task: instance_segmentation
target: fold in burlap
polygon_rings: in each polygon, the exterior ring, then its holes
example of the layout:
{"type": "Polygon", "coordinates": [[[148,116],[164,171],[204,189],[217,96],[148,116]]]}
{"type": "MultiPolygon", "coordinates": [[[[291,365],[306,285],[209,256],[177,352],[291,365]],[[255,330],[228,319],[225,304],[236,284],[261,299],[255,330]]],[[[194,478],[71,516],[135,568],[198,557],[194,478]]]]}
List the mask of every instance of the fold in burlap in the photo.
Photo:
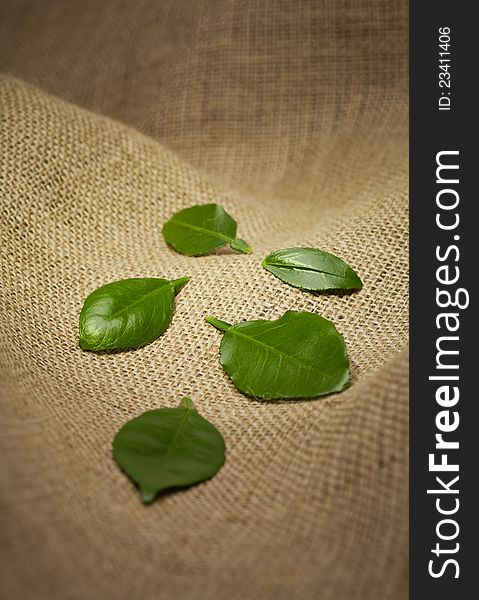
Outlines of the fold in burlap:
{"type": "Polygon", "coordinates": [[[407,233],[406,7],[402,1],[226,2],[35,2],[4,0],[0,28],[0,66],[10,74],[0,79],[1,337],[2,463],[1,598],[77,600],[103,599],[402,600],[407,597],[407,233]],[[278,318],[286,309],[311,310],[333,320],[345,338],[351,362],[352,386],[343,393],[312,401],[267,403],[250,400],[237,393],[218,363],[219,333],[202,321],[206,313],[232,322],[257,318],[278,318]],[[135,488],[114,465],[110,444],[117,429],[129,418],[151,408],[176,405],[183,395],[192,396],[200,412],[222,431],[228,448],[227,464],[213,480],[142,506],[135,488]],[[101,284],[123,277],[148,276],[175,278],[192,277],[177,297],[173,324],[159,340],[138,351],[101,355],[82,352],[77,345],[78,316],[84,297],[101,284]],[[261,268],[261,259],[271,250],[294,245],[312,245],[337,254],[360,272],[365,288],[356,294],[315,296],[285,285],[261,268]],[[227,251],[200,258],[182,257],[166,246],[160,232],[163,222],[177,209],[203,202],[219,202],[239,221],[239,235],[255,248],[250,257],[227,251]]]}

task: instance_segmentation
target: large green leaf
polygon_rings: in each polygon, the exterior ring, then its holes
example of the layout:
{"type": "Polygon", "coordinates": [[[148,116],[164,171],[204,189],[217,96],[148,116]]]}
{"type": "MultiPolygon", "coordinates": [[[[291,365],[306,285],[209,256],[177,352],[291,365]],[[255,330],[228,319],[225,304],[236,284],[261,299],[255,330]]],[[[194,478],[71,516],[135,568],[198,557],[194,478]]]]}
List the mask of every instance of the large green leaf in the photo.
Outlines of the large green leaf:
{"type": "Polygon", "coordinates": [[[191,399],[185,397],[177,408],[166,408],[149,411],[127,422],[116,435],[113,442],[113,450],[114,458],[123,471],[139,486],[143,503],[150,503],[159,492],[171,488],[188,486],[209,479],[221,468],[225,460],[225,446],[223,438],[217,429],[196,411],[191,399]]]}
{"type": "Polygon", "coordinates": [[[269,254],[263,261],[264,268],[286,283],[305,290],[315,291],[336,290],[352,290],[361,289],[362,283],[358,275],[343,261],[332,254],[313,248],[299,248],[283,249],[269,254]]]}
{"type": "Polygon", "coordinates": [[[190,278],[184,277],[173,281],[157,278],[132,278],[109,283],[97,289],[86,298],[80,316],[80,347],[85,350],[98,351],[117,349],[133,349],[149,344],[162,334],[170,323],[173,311],[175,295],[190,278]]]}
{"type": "Polygon", "coordinates": [[[223,208],[215,204],[198,205],[184,209],[176,213],[164,224],[162,231],[165,241],[178,252],[188,256],[200,256],[228,244],[234,249],[244,253],[252,253],[251,248],[242,240],[236,237],[237,223],[223,208]]]}
{"type": "Polygon", "coordinates": [[[240,323],[233,326],[212,317],[206,317],[206,321],[225,332],[220,347],[220,362],[238,390],[247,395],[260,399],[278,399],[311,398],[342,390],[349,385],[349,363],[343,338],[337,331],[333,323],[315,314],[308,312],[287,311],[280,319],[271,321],[261,320],[240,323]]]}

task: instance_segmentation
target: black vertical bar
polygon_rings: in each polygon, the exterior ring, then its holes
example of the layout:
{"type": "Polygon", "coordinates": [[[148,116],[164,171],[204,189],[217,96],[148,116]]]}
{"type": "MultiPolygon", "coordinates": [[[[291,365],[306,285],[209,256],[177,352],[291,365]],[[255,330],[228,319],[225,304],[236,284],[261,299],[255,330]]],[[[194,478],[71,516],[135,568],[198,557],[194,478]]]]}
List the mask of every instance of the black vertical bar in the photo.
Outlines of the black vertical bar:
{"type": "MultiPolygon", "coordinates": [[[[479,457],[478,393],[474,385],[474,372],[479,373],[474,342],[479,330],[475,315],[478,273],[473,264],[479,259],[474,208],[479,205],[478,193],[474,185],[479,166],[479,154],[475,142],[479,132],[475,95],[477,84],[477,23],[473,15],[474,3],[437,0],[433,2],[410,0],[410,252],[411,274],[410,297],[411,316],[410,393],[410,600],[470,599],[476,595],[474,581],[479,573],[476,544],[479,477],[475,459],[479,457]],[[439,386],[447,386],[451,395],[455,385],[461,394],[456,406],[440,406],[435,396],[439,386]],[[453,302],[459,289],[459,304],[465,305],[469,295],[469,306],[439,308],[436,289],[450,291],[453,302]],[[428,458],[433,452],[435,464],[446,454],[448,463],[457,464],[460,470],[439,472],[429,469],[428,458]],[[457,151],[458,154],[442,155],[441,161],[460,167],[438,172],[448,183],[436,182],[437,154],[442,151],[457,151]],[[459,350],[459,354],[442,355],[441,363],[460,368],[437,368],[437,340],[442,336],[459,337],[440,342],[441,349],[459,350]],[[444,440],[459,441],[459,449],[436,449],[436,434],[442,434],[444,440]],[[435,478],[440,477],[446,485],[457,475],[460,479],[448,488],[459,493],[427,494],[427,490],[446,490],[435,478]],[[438,416],[440,425],[454,424],[453,418],[460,418],[458,429],[445,433],[438,429],[436,415],[446,410],[448,415],[438,416]],[[458,316],[449,318],[448,325],[461,323],[457,332],[448,331],[445,318],[438,320],[438,314],[450,312],[458,316]],[[449,48],[441,48],[440,28],[442,32],[449,30],[449,48]],[[437,268],[446,266],[438,276],[449,281],[459,273],[458,282],[445,284],[438,282],[437,268]],[[440,205],[453,205],[457,193],[459,201],[456,209],[440,209],[437,199],[438,192],[440,205]],[[448,227],[455,223],[457,213],[460,222],[454,229],[440,229],[436,219],[448,227]],[[428,379],[445,375],[459,377],[458,381],[428,379]],[[455,512],[448,515],[440,514],[436,501],[441,509],[455,512]],[[450,81],[450,87],[440,84],[440,80],[450,81]],[[451,183],[457,177],[460,183],[451,183]]],[[[444,293],[440,302],[448,304],[444,293]]]]}

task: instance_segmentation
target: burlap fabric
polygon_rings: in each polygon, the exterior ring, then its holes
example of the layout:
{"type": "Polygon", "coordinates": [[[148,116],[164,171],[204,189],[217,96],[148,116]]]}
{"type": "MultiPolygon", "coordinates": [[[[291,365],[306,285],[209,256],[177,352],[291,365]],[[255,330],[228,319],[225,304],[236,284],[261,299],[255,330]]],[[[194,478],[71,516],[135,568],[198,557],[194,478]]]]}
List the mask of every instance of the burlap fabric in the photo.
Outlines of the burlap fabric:
{"type": "Polygon", "coordinates": [[[146,599],[404,600],[407,596],[407,154],[406,4],[401,0],[273,1],[34,1],[1,0],[0,67],[8,74],[0,80],[1,326],[2,401],[1,458],[1,599],[37,600],[146,599]],[[218,364],[219,333],[202,321],[205,313],[230,321],[278,317],[287,309],[311,310],[333,320],[345,337],[351,361],[353,384],[346,392],[314,401],[261,403],[238,394],[218,364]],[[129,418],[151,408],[176,405],[184,394],[193,398],[199,410],[223,432],[228,449],[226,465],[213,480],[142,507],[135,489],[111,459],[111,441],[118,428],[129,418]],[[158,341],[141,350],[101,356],[80,351],[77,344],[78,316],[84,297],[102,283],[131,276],[183,277],[192,276],[178,296],[172,325],[158,341]],[[316,296],[287,286],[261,269],[261,260],[268,251],[294,245],[313,245],[340,255],[360,272],[365,288],[357,294],[316,296]],[[227,251],[200,258],[181,257],[164,244],[160,231],[163,222],[177,209],[203,202],[219,202],[239,221],[239,235],[255,248],[250,257],[227,251]]]}

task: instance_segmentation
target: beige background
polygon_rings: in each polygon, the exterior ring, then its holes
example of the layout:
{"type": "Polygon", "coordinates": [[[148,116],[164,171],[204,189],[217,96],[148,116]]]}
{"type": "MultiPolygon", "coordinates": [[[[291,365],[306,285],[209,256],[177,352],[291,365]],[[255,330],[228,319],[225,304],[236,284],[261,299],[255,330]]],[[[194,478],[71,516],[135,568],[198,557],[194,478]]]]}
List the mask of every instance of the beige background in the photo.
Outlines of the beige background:
{"type": "Polygon", "coordinates": [[[0,9],[0,143],[0,341],[2,422],[1,443],[1,599],[167,599],[402,600],[407,598],[407,112],[407,4],[401,0],[235,1],[49,1],[1,0],[0,9]],[[311,310],[333,320],[346,339],[354,384],[344,393],[313,401],[260,403],[236,393],[217,361],[220,334],[201,320],[207,313],[232,322],[255,318],[277,318],[287,309],[311,310]],[[185,393],[224,434],[228,450],[226,465],[213,480],[143,507],[132,484],[117,469],[111,458],[111,438],[126,419],[153,407],[174,406],[185,393]],[[77,346],[78,314],[85,296],[100,284],[130,276],[179,277],[186,274],[193,278],[178,296],[172,325],[158,341],[141,350],[110,355],[85,354],[77,346]],[[264,271],[259,263],[268,251],[293,245],[313,245],[341,256],[362,275],[364,290],[345,296],[315,296],[287,286],[264,271]],[[254,246],[253,256],[226,252],[196,259],[179,256],[166,246],[160,233],[162,223],[177,209],[209,201],[221,203],[239,222],[239,235],[254,246]]]}

